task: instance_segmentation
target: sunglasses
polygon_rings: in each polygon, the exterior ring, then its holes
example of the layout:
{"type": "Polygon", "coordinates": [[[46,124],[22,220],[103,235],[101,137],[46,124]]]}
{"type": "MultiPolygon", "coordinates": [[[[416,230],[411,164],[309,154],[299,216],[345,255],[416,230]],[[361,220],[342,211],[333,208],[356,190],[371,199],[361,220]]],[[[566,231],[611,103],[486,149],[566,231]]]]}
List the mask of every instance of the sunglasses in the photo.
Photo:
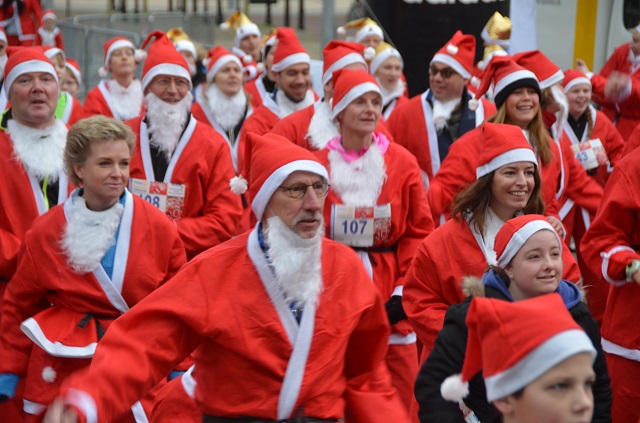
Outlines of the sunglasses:
{"type": "Polygon", "coordinates": [[[429,75],[432,77],[436,77],[438,73],[440,74],[443,79],[447,79],[451,78],[455,73],[456,75],[456,71],[451,68],[447,67],[446,67],[439,69],[432,65],[429,69],[429,75]]]}

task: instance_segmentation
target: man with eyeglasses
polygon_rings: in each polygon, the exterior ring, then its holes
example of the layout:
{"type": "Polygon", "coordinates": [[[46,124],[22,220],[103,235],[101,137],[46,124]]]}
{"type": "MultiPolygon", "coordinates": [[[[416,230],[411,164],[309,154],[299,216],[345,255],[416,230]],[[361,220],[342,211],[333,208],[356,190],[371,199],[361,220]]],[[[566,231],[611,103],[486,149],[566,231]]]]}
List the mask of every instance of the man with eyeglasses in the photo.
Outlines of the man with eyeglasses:
{"type": "MultiPolygon", "coordinates": [[[[466,88],[472,73],[475,54],[475,37],[457,31],[452,38],[434,56],[430,64],[429,73],[430,88],[421,95],[415,97],[395,110],[387,125],[396,142],[402,145],[415,155],[422,171],[423,181],[427,190],[430,181],[437,172],[441,163],[445,158],[452,143],[460,137],[483,122],[485,118],[496,112],[495,106],[487,100],[483,99],[476,111],[469,110],[468,103],[473,97],[466,88]]],[[[434,220],[438,223],[439,218],[434,220]]]]}
{"type": "Polygon", "coordinates": [[[232,190],[238,194],[248,188],[258,223],[253,230],[209,250],[183,267],[173,279],[142,301],[112,324],[96,350],[91,368],[86,373],[73,375],[62,391],[62,399],[51,407],[44,422],[75,422],[78,414],[87,418],[87,422],[111,421],[191,351],[195,349],[195,401],[205,423],[269,423],[282,422],[333,423],[410,422],[407,414],[390,382],[389,373],[383,361],[389,329],[382,301],[355,253],[348,247],[323,237],[322,209],[328,188],[328,173],[314,154],[272,134],[261,136],[251,133],[247,135],[246,157],[243,177],[231,181],[232,190]]]}
{"type": "Polygon", "coordinates": [[[235,174],[228,145],[224,139],[210,126],[197,121],[190,113],[192,104],[191,79],[187,62],[163,32],[155,31],[148,36],[142,48],[154,38],[149,48],[141,79],[142,90],[145,94],[146,109],[144,114],[126,122],[138,137],[130,165],[130,175],[129,190],[157,207],[175,222],[189,260],[205,250],[227,240],[236,234],[236,227],[241,215],[241,201],[224,187],[235,174]]]}

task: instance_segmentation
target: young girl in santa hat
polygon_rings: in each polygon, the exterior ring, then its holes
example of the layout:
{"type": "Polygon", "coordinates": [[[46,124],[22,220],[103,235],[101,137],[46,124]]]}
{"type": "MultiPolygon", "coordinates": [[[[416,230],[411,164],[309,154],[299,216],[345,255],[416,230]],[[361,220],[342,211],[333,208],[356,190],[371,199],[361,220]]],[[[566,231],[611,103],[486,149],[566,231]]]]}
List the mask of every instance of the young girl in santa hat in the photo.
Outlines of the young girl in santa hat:
{"type": "MultiPolygon", "coordinates": [[[[487,398],[487,392],[482,374],[470,374],[468,387],[469,393],[464,399],[464,406],[448,401],[440,394],[441,384],[450,375],[460,373],[463,367],[469,329],[465,322],[473,299],[480,297],[492,298],[508,302],[517,302],[555,292],[559,294],[574,320],[588,335],[597,353],[593,367],[596,376],[593,391],[595,406],[593,422],[610,422],[611,392],[606,364],[601,347],[598,326],[588,310],[583,293],[577,286],[562,279],[562,242],[552,227],[543,216],[534,214],[515,217],[505,224],[496,235],[495,245],[496,261],[487,270],[481,279],[476,277],[463,278],[464,289],[468,297],[464,302],[451,306],[447,312],[444,326],[437,339],[434,348],[421,370],[416,383],[416,397],[420,405],[420,417],[427,421],[450,422],[465,422],[461,408],[469,415],[472,411],[482,423],[501,422],[501,412],[487,398]]],[[[543,331],[543,322],[533,321],[531,325],[543,331]]],[[[531,421],[551,421],[547,420],[526,420],[531,421]]]]}

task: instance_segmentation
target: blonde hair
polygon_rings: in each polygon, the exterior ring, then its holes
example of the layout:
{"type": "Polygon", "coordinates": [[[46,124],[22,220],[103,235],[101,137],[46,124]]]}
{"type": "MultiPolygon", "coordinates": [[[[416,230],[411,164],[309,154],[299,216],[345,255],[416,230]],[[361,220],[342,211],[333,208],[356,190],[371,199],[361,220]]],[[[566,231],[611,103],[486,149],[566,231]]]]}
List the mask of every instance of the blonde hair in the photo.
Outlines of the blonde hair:
{"type": "Polygon", "coordinates": [[[78,177],[73,168],[74,165],[83,164],[91,153],[91,146],[97,143],[123,141],[127,144],[130,153],[132,153],[135,145],[135,135],[131,129],[125,124],[117,120],[100,115],[98,115],[81,120],[72,126],[68,133],[63,159],[66,173],[75,186],[79,186],[82,181],[78,177]]]}

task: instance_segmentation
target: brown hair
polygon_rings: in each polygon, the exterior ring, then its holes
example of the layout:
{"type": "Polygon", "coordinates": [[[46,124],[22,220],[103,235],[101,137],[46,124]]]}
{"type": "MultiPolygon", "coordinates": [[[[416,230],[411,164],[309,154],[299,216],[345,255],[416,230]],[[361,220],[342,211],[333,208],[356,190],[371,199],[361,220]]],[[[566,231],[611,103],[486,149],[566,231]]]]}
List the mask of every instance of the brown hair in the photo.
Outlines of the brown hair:
{"type": "Polygon", "coordinates": [[[590,107],[587,107],[585,113],[587,121],[587,139],[591,139],[594,127],[594,123],[593,118],[590,107]]]}
{"type": "Polygon", "coordinates": [[[135,135],[131,129],[125,124],[119,121],[101,115],[97,115],[92,117],[80,120],[72,126],[68,133],[63,159],[66,173],[75,186],[79,186],[82,181],[78,177],[73,169],[73,165],[84,163],[91,152],[91,146],[96,143],[103,142],[109,142],[124,141],[127,145],[131,154],[135,144],[135,135]]]}
{"type": "MultiPolygon", "coordinates": [[[[491,187],[495,171],[493,171],[477,180],[455,196],[452,208],[452,215],[455,220],[469,219],[469,226],[473,225],[477,231],[484,235],[485,223],[488,209],[491,199],[491,187]]],[[[523,214],[543,214],[545,209],[544,202],[541,195],[541,181],[539,172],[536,165],[534,172],[534,187],[530,198],[523,210],[523,214]]]]}

